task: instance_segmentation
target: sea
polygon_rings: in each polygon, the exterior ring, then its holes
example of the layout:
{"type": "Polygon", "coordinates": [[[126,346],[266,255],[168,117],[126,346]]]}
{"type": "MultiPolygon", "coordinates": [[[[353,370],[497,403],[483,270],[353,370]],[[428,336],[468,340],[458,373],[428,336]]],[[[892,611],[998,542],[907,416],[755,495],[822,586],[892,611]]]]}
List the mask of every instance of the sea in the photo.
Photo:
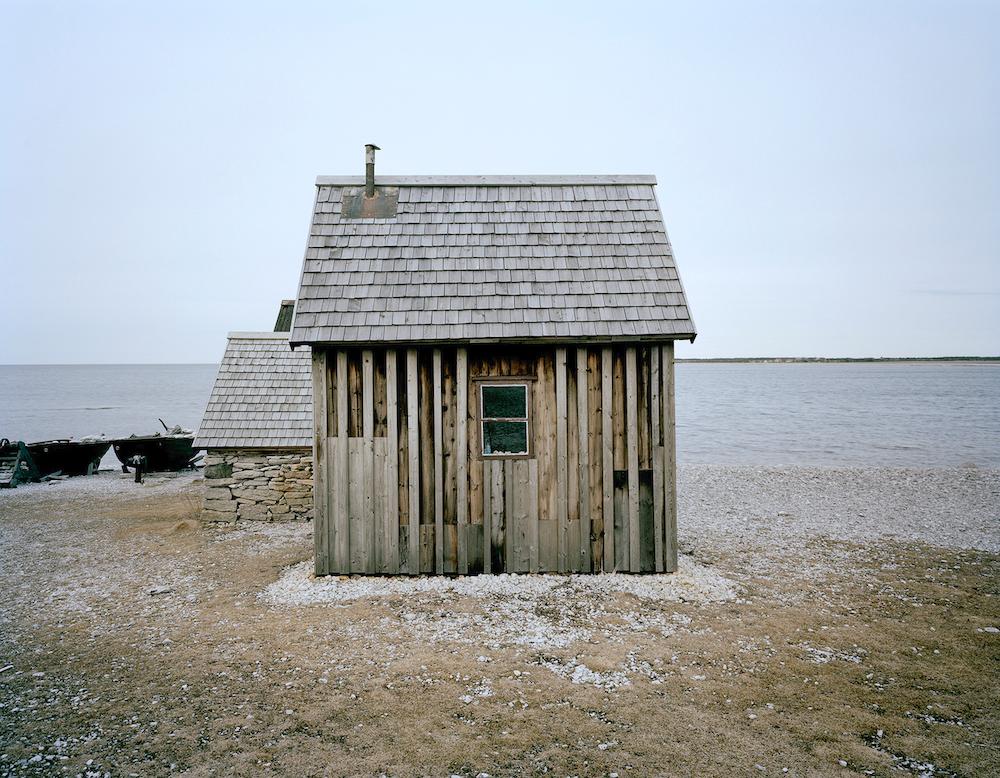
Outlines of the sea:
{"type": "MultiPolygon", "coordinates": [[[[1000,467],[1000,364],[993,362],[908,362],[904,363],[679,363],[676,367],[676,400],[678,463],[691,464],[942,467],[953,466],[1000,467]]],[[[0,366],[0,437],[29,442],[102,433],[113,437],[162,431],[160,421],[196,430],[211,391],[217,367],[211,364],[186,365],[80,365],[0,366]]],[[[101,466],[118,467],[112,451],[101,466]]]]}

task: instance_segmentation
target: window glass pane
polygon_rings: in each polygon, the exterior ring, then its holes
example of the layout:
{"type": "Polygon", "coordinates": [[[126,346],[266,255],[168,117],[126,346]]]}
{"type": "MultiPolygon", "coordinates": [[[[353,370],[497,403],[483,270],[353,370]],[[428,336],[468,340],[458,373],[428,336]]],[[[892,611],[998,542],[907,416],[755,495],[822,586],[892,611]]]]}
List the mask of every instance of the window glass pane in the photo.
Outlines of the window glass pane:
{"type": "Polygon", "coordinates": [[[483,418],[526,418],[526,387],[522,385],[513,385],[509,386],[482,386],[483,408],[483,418]]]}
{"type": "Polygon", "coordinates": [[[483,454],[527,453],[527,422],[509,422],[487,421],[483,423],[483,454]]]}

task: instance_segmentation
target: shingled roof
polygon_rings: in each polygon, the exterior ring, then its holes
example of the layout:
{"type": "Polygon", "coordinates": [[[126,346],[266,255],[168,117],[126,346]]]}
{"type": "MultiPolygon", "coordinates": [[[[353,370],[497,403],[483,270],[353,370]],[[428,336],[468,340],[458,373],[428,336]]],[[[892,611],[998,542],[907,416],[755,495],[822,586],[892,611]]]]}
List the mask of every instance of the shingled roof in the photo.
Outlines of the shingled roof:
{"type": "Polygon", "coordinates": [[[378,177],[375,182],[389,218],[357,217],[364,177],[318,177],[317,194],[290,344],[331,343],[694,339],[696,335],[654,190],[654,176],[618,176],[378,177]]]}
{"type": "Polygon", "coordinates": [[[229,334],[227,346],[195,443],[196,448],[221,448],[240,447],[257,448],[312,447],[311,353],[307,348],[292,352],[288,347],[288,332],[235,332],[229,334]]]}

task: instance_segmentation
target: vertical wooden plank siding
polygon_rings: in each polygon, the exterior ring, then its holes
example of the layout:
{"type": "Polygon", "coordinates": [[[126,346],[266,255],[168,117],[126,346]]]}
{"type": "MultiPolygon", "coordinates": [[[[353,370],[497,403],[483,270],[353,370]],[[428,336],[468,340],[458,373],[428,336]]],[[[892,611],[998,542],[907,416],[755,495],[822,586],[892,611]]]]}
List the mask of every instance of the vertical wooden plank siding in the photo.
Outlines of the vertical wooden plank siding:
{"type": "Polygon", "coordinates": [[[335,491],[336,502],[333,508],[333,527],[335,572],[345,574],[350,572],[349,501],[349,458],[348,435],[349,428],[348,387],[349,382],[347,353],[339,350],[336,355],[337,426],[335,479],[337,487],[335,491]]]}
{"type": "Polygon", "coordinates": [[[330,454],[327,450],[328,426],[328,410],[327,406],[328,388],[327,354],[324,349],[312,351],[313,433],[314,481],[313,485],[315,570],[316,575],[324,575],[332,572],[329,554],[330,523],[329,508],[329,491],[325,471],[325,463],[330,454]]]}
{"type": "Polygon", "coordinates": [[[557,459],[556,485],[557,491],[556,503],[557,535],[558,539],[557,568],[560,573],[569,571],[568,556],[568,500],[567,491],[568,481],[567,426],[566,365],[566,348],[557,348],[555,360],[556,412],[556,437],[557,459]]]}
{"type": "Polygon", "coordinates": [[[646,344],[528,348],[522,351],[473,347],[439,348],[318,350],[312,355],[315,573],[454,574],[511,572],[640,571],[672,572],[677,568],[677,491],[674,345],[669,342],[650,346],[646,344]],[[479,455],[478,404],[473,401],[474,381],[487,376],[534,379],[531,395],[531,455],[524,459],[482,460],[479,455]]]}
{"type": "Polygon", "coordinates": [[[491,521],[492,513],[491,491],[492,475],[490,468],[490,462],[483,460],[482,492],[483,500],[483,573],[492,573],[491,563],[492,555],[492,525],[491,521]]]}
{"type": "Polygon", "coordinates": [[[444,515],[443,492],[443,441],[442,400],[441,349],[434,349],[432,375],[433,430],[434,514],[435,572],[440,575],[444,573],[444,515]]]}
{"type": "Polygon", "coordinates": [[[627,347],[626,352],[626,435],[628,486],[627,536],[629,549],[628,558],[630,572],[641,572],[640,541],[639,490],[639,450],[637,408],[637,392],[636,347],[627,347]]]}
{"type": "Polygon", "coordinates": [[[653,516],[654,538],[654,568],[656,572],[663,572],[663,543],[664,539],[663,518],[663,451],[661,435],[661,416],[662,412],[660,366],[660,347],[654,346],[649,349],[650,353],[650,395],[649,412],[651,416],[651,445],[653,480],[653,516]]]}
{"type": "Polygon", "coordinates": [[[372,573],[377,572],[375,538],[375,488],[374,469],[374,359],[372,350],[363,350],[362,355],[362,472],[364,505],[362,514],[364,527],[359,554],[364,572],[372,573]]]}
{"type": "Polygon", "coordinates": [[[536,574],[539,570],[539,541],[538,537],[539,533],[538,496],[538,476],[537,459],[529,459],[528,464],[528,487],[529,509],[528,521],[529,557],[529,572],[536,574]]]}
{"type": "Polygon", "coordinates": [[[418,369],[417,353],[416,349],[408,349],[406,355],[407,439],[408,437],[408,498],[409,520],[407,538],[407,573],[417,576],[420,572],[419,558],[420,532],[420,483],[419,450],[418,369]]]}
{"type": "Polygon", "coordinates": [[[491,460],[489,464],[492,481],[490,486],[491,504],[491,511],[490,524],[492,532],[491,547],[501,561],[496,572],[502,572],[506,569],[507,561],[503,555],[505,533],[507,529],[504,513],[505,501],[504,462],[500,460],[491,460]]]}
{"type": "Polygon", "coordinates": [[[601,354],[601,387],[602,447],[603,469],[602,477],[604,548],[604,572],[610,572],[615,569],[614,518],[613,448],[612,425],[612,355],[610,347],[604,347],[601,354]]]}
{"type": "Polygon", "coordinates": [[[516,490],[516,485],[513,473],[513,460],[505,459],[497,465],[502,465],[503,475],[503,486],[502,490],[503,502],[504,570],[508,572],[517,572],[517,563],[515,546],[516,536],[516,524],[514,506],[514,494],[516,490]]]}
{"type": "Polygon", "coordinates": [[[578,568],[584,573],[592,570],[590,556],[592,518],[590,500],[590,475],[589,454],[590,446],[588,402],[588,357],[586,348],[578,348],[576,356],[577,374],[577,417],[578,439],[578,469],[579,487],[578,491],[579,507],[580,535],[578,568]]]}
{"type": "Polygon", "coordinates": [[[456,440],[455,444],[457,464],[456,486],[457,496],[458,573],[464,575],[468,573],[468,487],[469,483],[468,468],[467,424],[468,418],[468,379],[467,352],[465,348],[458,348],[456,359],[456,440]]]}
{"type": "Polygon", "coordinates": [[[384,483],[385,503],[383,534],[383,572],[393,574],[399,573],[399,551],[398,547],[399,531],[398,454],[399,443],[397,405],[397,355],[395,350],[390,349],[386,351],[385,371],[386,397],[386,467],[384,483]]]}
{"type": "Polygon", "coordinates": [[[674,343],[670,342],[663,347],[661,366],[661,371],[663,378],[663,392],[664,420],[663,425],[664,447],[664,488],[665,533],[664,552],[664,567],[667,572],[675,572],[677,568],[677,506],[676,483],[676,434],[674,387],[674,343]]]}

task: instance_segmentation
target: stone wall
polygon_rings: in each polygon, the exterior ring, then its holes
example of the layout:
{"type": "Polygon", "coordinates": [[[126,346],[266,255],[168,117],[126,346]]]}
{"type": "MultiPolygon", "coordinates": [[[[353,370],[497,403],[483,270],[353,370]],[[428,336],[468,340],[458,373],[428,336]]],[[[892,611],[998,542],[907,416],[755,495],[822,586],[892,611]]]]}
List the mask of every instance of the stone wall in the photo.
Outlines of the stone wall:
{"type": "Polygon", "coordinates": [[[313,516],[312,465],[312,449],[298,450],[277,449],[263,450],[237,449],[216,449],[208,452],[204,470],[205,496],[202,520],[233,523],[237,521],[284,521],[311,520],[313,516]]]}

